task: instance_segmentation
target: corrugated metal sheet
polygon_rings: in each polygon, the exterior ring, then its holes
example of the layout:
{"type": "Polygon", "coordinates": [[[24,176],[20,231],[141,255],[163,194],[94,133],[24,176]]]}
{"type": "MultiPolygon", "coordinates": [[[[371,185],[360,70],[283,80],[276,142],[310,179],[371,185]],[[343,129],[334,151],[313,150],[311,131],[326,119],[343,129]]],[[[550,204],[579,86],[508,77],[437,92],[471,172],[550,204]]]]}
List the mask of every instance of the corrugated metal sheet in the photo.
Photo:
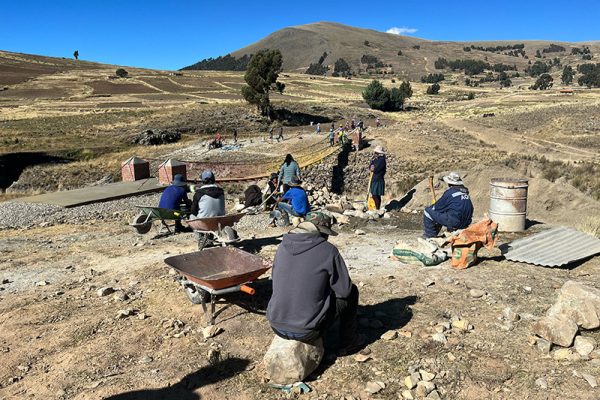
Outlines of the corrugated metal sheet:
{"type": "Polygon", "coordinates": [[[600,240],[591,235],[570,228],[560,227],[555,228],[524,238],[516,240],[506,245],[507,249],[503,251],[505,258],[512,261],[529,263],[543,266],[556,267],[565,265],[594,255],[600,253],[600,240]]]}

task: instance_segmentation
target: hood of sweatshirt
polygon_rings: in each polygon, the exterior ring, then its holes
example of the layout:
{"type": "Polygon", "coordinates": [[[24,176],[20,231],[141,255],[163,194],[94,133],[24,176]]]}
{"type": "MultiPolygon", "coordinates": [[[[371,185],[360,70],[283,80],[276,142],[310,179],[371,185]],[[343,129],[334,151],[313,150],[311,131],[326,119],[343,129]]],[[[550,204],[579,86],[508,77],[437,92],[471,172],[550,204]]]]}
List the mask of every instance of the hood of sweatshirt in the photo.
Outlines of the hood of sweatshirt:
{"type": "Polygon", "coordinates": [[[224,190],[216,185],[214,184],[208,184],[210,185],[205,185],[201,186],[198,190],[202,195],[206,195],[208,196],[216,199],[222,196],[224,196],[224,190]]]}
{"type": "Polygon", "coordinates": [[[287,251],[293,255],[301,254],[317,246],[327,240],[318,233],[290,233],[283,236],[282,244],[287,251]]]}

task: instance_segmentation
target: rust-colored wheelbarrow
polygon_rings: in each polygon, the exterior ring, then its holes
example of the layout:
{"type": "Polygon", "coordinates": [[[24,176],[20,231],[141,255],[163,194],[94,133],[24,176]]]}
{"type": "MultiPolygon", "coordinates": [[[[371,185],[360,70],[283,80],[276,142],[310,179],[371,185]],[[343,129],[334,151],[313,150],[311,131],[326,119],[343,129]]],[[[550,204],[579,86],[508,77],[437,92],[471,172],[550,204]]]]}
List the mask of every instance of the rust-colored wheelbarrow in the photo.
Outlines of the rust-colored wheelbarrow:
{"type": "Polygon", "coordinates": [[[202,304],[204,314],[208,313],[206,303],[210,300],[211,308],[210,325],[214,325],[216,317],[220,313],[215,311],[217,298],[223,295],[240,291],[252,295],[256,291],[246,284],[254,281],[268,270],[272,266],[267,261],[258,256],[234,247],[218,247],[200,251],[169,257],[164,260],[166,264],[178,271],[180,275],[179,280],[187,296],[193,304],[202,304]]]}
{"type": "Polygon", "coordinates": [[[246,213],[238,213],[216,217],[210,217],[185,220],[182,222],[193,229],[198,240],[198,250],[201,250],[209,245],[218,243],[224,246],[240,240],[236,231],[232,228],[234,224],[238,222],[246,213]]]}

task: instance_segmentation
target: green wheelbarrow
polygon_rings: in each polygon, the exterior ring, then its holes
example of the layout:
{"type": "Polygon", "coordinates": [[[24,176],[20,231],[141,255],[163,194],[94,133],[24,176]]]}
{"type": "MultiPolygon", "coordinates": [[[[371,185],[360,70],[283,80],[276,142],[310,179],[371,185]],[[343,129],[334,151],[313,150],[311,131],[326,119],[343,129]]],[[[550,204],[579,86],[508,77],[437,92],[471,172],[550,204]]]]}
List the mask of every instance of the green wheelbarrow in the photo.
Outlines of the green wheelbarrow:
{"type": "Polygon", "coordinates": [[[140,234],[146,234],[151,230],[153,221],[160,220],[159,230],[158,234],[161,234],[165,227],[169,234],[172,233],[171,228],[174,224],[169,225],[166,221],[177,221],[189,215],[189,211],[183,210],[175,210],[156,207],[142,206],[136,206],[141,212],[135,217],[130,225],[140,234]]]}

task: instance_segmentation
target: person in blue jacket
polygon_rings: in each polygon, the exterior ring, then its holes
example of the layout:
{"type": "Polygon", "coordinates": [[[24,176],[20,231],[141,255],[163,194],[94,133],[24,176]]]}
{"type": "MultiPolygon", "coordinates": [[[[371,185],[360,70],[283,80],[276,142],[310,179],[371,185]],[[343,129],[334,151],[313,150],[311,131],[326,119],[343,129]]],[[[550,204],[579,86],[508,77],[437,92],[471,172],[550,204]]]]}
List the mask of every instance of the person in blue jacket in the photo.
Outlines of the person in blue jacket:
{"type": "Polygon", "coordinates": [[[466,228],[471,224],[473,212],[473,205],[470,198],[468,189],[465,187],[460,175],[456,172],[450,172],[448,175],[443,177],[443,181],[447,183],[449,187],[444,193],[440,199],[431,206],[424,209],[424,236],[427,238],[437,237],[443,225],[447,228],[448,232],[466,228]]]}
{"type": "Polygon", "coordinates": [[[305,191],[301,186],[301,181],[297,176],[293,176],[288,183],[289,189],[278,201],[278,208],[282,213],[286,213],[298,217],[304,217],[310,210],[310,205],[305,191]]]}
{"type": "MultiPolygon", "coordinates": [[[[172,184],[164,190],[161,196],[158,207],[173,210],[181,210],[183,205],[186,209],[192,204],[187,195],[189,189],[181,174],[176,174],[173,178],[172,184]]],[[[175,220],[175,232],[180,232],[187,231],[182,225],[180,220],[175,220]]]]}

